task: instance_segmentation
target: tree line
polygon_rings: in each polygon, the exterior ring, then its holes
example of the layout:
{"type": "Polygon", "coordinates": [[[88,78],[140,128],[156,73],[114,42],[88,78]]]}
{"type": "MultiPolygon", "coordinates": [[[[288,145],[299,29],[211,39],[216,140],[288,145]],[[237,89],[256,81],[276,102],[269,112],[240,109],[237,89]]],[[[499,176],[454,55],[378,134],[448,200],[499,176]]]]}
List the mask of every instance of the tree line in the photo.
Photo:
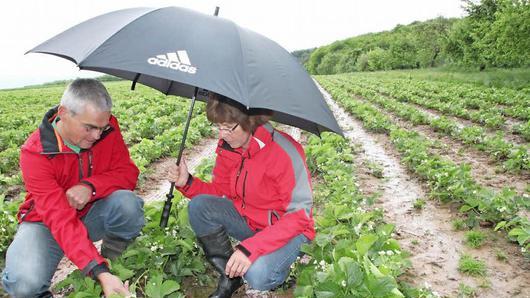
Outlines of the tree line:
{"type": "Polygon", "coordinates": [[[422,22],[417,21],[407,25],[399,25],[390,31],[366,34],[335,42],[329,45],[317,48],[292,52],[312,74],[329,74],[360,71],[424,68],[446,65],[454,65],[483,70],[492,67],[509,68],[530,66],[530,0],[483,0],[479,2],[471,0],[463,0],[463,8],[467,15],[463,18],[438,18],[422,22]]]}

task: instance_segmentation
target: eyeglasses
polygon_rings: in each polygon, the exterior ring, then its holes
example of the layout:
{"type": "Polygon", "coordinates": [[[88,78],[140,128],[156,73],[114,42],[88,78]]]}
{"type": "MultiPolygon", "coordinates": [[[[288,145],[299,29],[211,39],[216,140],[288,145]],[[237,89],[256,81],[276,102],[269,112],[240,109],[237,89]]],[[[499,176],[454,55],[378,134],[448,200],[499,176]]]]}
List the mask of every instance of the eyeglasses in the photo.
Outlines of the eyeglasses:
{"type": "Polygon", "coordinates": [[[232,128],[227,128],[216,126],[218,125],[213,125],[213,127],[217,129],[220,132],[226,132],[224,133],[229,134],[233,133],[233,132],[239,125],[239,123],[235,124],[232,128]]]}
{"type": "Polygon", "coordinates": [[[83,124],[83,126],[85,130],[87,133],[92,133],[90,132],[96,131],[100,134],[110,129],[112,127],[109,125],[107,125],[103,127],[99,127],[88,124],[83,124]]]}

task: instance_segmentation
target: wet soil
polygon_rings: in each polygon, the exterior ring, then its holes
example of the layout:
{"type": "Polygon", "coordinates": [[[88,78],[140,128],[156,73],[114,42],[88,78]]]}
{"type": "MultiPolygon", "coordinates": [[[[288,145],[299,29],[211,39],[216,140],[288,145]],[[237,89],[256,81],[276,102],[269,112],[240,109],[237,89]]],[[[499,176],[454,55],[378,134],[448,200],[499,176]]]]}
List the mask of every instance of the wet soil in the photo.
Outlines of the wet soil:
{"type": "MultiPolygon", "coordinates": [[[[150,165],[150,172],[140,185],[137,191],[144,200],[147,203],[152,201],[165,200],[170,187],[170,182],[166,180],[168,167],[175,163],[176,163],[176,158],[165,158],[160,160],[159,160],[150,165]]],[[[182,158],[186,163],[191,174],[195,174],[195,169],[199,166],[204,159],[214,156],[218,140],[217,138],[204,138],[199,144],[194,145],[192,149],[185,149],[182,158]]]]}
{"type": "Polygon", "coordinates": [[[328,103],[353,146],[361,149],[357,159],[361,191],[366,193],[380,195],[376,204],[384,209],[386,221],[395,224],[397,238],[403,248],[411,253],[410,261],[413,265],[402,278],[417,286],[428,286],[442,296],[451,297],[458,296],[460,283],[477,288],[478,297],[530,297],[530,263],[520,255],[517,246],[506,242],[503,236],[497,236],[485,228],[484,233],[493,234],[489,243],[479,250],[465,247],[463,232],[452,231],[451,221],[456,218],[458,212],[452,205],[442,205],[437,202],[426,200],[422,210],[416,212],[412,204],[418,199],[426,199],[427,190],[422,187],[424,184],[406,171],[400,163],[399,153],[395,151],[387,136],[370,134],[363,129],[361,124],[337,105],[325,91],[321,90],[326,96],[328,103]],[[488,271],[487,276],[480,279],[474,278],[461,274],[458,270],[458,263],[460,256],[465,253],[485,261],[488,271]],[[362,166],[368,162],[383,166],[383,179],[378,179],[362,166]],[[497,260],[495,253],[500,250],[508,255],[506,262],[497,260]]]}

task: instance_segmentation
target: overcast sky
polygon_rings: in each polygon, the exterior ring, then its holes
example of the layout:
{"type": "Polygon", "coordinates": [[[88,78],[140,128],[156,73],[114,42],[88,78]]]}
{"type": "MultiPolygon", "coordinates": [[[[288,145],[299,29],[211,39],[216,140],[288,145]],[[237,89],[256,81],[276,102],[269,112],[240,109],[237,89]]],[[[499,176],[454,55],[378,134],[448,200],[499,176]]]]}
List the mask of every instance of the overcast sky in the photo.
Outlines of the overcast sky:
{"type": "Polygon", "coordinates": [[[207,14],[212,14],[216,6],[220,6],[220,17],[228,18],[242,26],[262,34],[277,42],[289,51],[326,45],[334,41],[366,33],[389,30],[398,24],[408,24],[417,20],[422,21],[440,16],[449,17],[462,17],[461,0],[303,0],[238,0],[175,0],[171,1],[123,0],[94,0],[90,1],[60,0],[2,0],[0,4],[0,88],[9,88],[83,76],[100,75],[86,71],[79,71],[73,63],[55,56],[40,54],[23,55],[28,50],[59,33],[85,20],[110,11],[133,7],[154,7],[177,6],[188,7],[207,14]]]}

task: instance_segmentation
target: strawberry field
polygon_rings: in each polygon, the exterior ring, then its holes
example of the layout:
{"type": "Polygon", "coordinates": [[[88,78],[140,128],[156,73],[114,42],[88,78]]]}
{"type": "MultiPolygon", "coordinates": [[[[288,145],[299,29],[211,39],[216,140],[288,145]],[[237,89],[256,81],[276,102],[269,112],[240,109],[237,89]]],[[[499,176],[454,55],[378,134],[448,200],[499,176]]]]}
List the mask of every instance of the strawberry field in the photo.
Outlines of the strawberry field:
{"type": "MultiPolygon", "coordinates": [[[[258,293],[264,297],[529,297],[530,289],[527,283],[530,277],[530,155],[530,88],[515,89],[417,77],[408,73],[383,72],[372,73],[317,76],[316,80],[344,111],[343,119],[356,125],[344,131],[355,136],[344,138],[324,133],[321,138],[303,133],[300,140],[304,145],[313,179],[317,236],[313,242],[303,248],[304,254],[294,265],[289,280],[284,287],[269,293],[258,293]],[[373,142],[380,150],[403,172],[397,172],[380,160],[371,158],[367,146],[373,142]],[[444,233],[446,244],[456,250],[437,249],[443,245],[419,228],[432,224],[431,234],[444,233]],[[403,176],[419,190],[403,189],[393,183],[394,176],[403,176]],[[435,260],[418,257],[430,252],[435,260]],[[408,201],[398,201],[401,195],[410,195],[408,201]]],[[[162,230],[158,226],[162,206],[160,200],[146,203],[147,224],[141,235],[122,257],[111,264],[112,271],[130,284],[130,290],[140,297],[204,297],[215,285],[215,277],[197,245],[187,219],[187,199],[176,195],[168,228],[162,230]]],[[[140,192],[153,180],[159,161],[176,156],[190,100],[164,95],[142,86],[130,92],[128,82],[108,82],[107,87],[114,100],[113,112],[117,116],[132,157],[141,171],[140,192]]],[[[43,114],[58,101],[65,86],[0,91],[1,130],[0,135],[0,250],[3,258],[16,229],[15,212],[24,192],[18,166],[19,147],[40,122],[43,114]]],[[[54,292],[67,297],[100,297],[100,286],[76,271],[54,284],[54,292]]],[[[188,136],[187,153],[193,155],[200,140],[214,139],[202,103],[197,105],[188,136]]],[[[200,156],[204,161],[195,171],[195,175],[208,178],[213,162],[212,156],[200,156]]],[[[257,295],[241,289],[237,297],[257,295]]]]}

